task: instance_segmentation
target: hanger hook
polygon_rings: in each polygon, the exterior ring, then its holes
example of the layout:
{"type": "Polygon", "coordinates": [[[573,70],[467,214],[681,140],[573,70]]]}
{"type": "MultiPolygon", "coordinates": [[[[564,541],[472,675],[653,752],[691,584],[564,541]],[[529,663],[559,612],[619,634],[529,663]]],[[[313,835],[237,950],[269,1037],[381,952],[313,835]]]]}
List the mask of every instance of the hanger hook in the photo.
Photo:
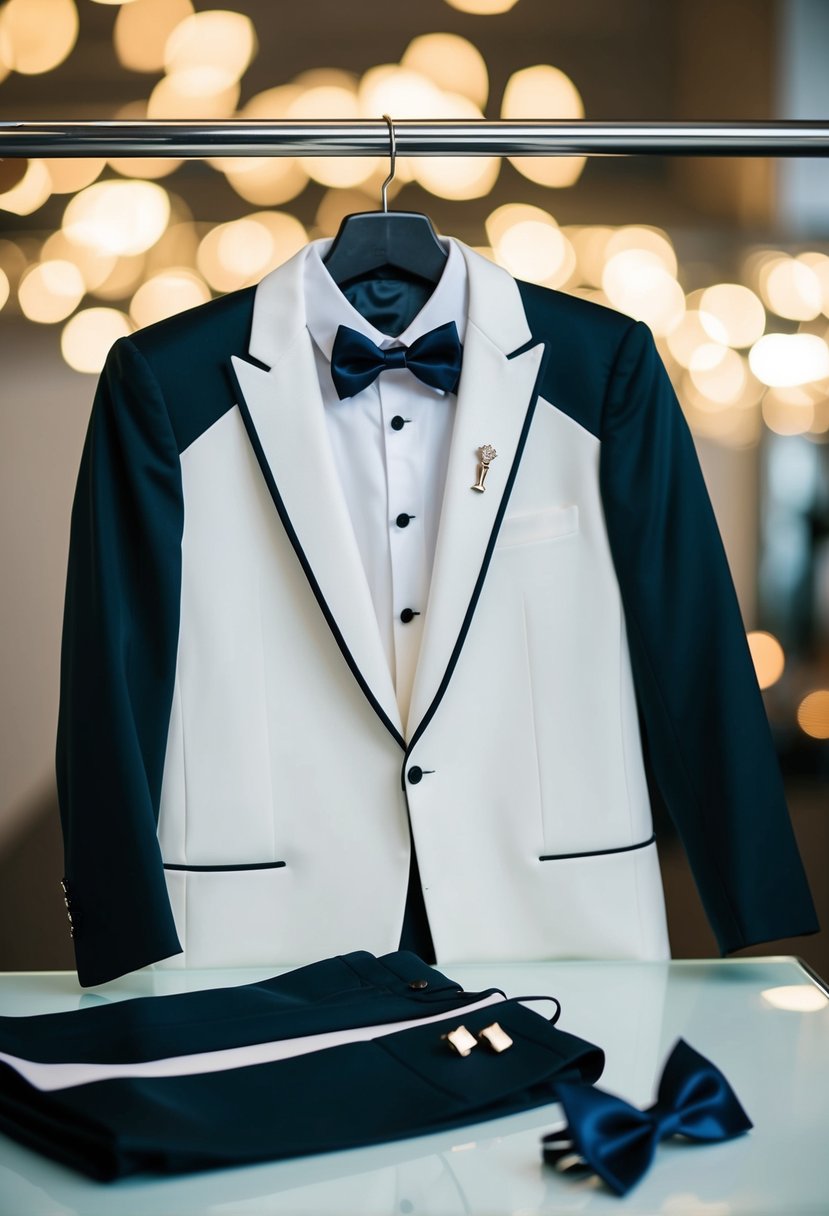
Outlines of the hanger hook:
{"type": "Polygon", "coordinates": [[[388,114],[384,114],[383,118],[388,125],[389,141],[390,170],[388,175],[382,184],[381,188],[382,208],[384,213],[388,213],[388,204],[387,195],[388,187],[395,177],[396,167],[396,137],[393,120],[388,114]]]}

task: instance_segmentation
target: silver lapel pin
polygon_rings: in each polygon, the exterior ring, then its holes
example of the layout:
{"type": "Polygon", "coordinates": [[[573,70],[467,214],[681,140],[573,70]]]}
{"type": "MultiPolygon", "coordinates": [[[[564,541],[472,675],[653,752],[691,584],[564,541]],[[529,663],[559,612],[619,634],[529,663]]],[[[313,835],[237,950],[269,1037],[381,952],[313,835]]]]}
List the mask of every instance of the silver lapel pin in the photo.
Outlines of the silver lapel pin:
{"type": "Polygon", "coordinates": [[[485,444],[479,448],[479,457],[478,480],[470,489],[480,492],[484,492],[485,487],[484,483],[491,463],[496,457],[497,453],[494,447],[489,444],[485,444]]]}

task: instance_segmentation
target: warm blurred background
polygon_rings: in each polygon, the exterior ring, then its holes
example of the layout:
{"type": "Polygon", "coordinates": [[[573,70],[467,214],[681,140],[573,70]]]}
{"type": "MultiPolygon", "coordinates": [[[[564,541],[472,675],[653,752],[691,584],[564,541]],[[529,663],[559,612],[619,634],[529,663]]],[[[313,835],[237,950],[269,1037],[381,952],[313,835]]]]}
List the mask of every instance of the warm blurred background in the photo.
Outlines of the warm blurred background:
{"type": "MultiPolygon", "coordinates": [[[[788,787],[790,805],[824,926],[829,917],[829,160],[637,158],[401,159],[392,193],[398,207],[429,212],[437,228],[487,252],[516,275],[609,304],[651,325],[694,434],[728,553],[788,787]]],[[[216,118],[485,117],[621,120],[829,119],[829,5],[823,0],[603,0],[419,0],[415,3],[236,0],[232,12],[185,0],[10,0],[0,7],[0,119],[216,118]]],[[[58,880],[62,873],[53,768],[60,630],[70,505],[95,379],[110,344],[122,334],[261,278],[310,238],[334,233],[343,214],[376,207],[386,164],[362,159],[62,160],[0,161],[0,343],[3,393],[0,423],[0,970],[73,966],[58,880]]],[[[667,822],[660,829],[674,954],[687,957],[716,953],[683,856],[667,822]]],[[[829,931],[752,951],[798,953],[829,976],[829,931]]]]}

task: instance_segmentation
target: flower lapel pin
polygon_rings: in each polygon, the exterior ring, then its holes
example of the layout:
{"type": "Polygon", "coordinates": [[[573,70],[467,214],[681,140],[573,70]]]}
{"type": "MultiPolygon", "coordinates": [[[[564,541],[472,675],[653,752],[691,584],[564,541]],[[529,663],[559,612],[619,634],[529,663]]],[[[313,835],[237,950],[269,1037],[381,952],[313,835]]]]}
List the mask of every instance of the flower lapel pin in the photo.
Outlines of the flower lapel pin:
{"type": "Polygon", "coordinates": [[[471,489],[482,493],[485,489],[485,480],[491,464],[497,455],[495,448],[489,444],[484,444],[479,449],[479,460],[477,480],[475,484],[471,486],[471,489]]]}

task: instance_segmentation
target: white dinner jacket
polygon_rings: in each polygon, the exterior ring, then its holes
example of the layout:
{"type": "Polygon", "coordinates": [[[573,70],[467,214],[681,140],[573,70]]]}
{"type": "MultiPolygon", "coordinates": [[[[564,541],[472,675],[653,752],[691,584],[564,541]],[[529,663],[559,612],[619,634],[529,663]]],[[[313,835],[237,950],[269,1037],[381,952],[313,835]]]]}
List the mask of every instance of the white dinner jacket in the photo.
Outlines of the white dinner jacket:
{"type": "Polygon", "coordinates": [[[668,945],[649,790],[655,785],[675,822],[722,950],[814,928],[814,913],[786,811],[780,776],[728,568],[688,429],[647,327],[607,308],[527,283],[461,245],[470,289],[462,365],[429,596],[405,731],[327,432],[303,295],[303,250],[251,290],[247,288],[116,342],[99,383],[74,506],[64,631],[57,775],[66,853],[65,892],[82,983],[94,983],[148,963],[196,967],[297,963],[357,949],[384,955],[400,942],[413,839],[437,961],[574,957],[663,959],[668,945]],[[483,493],[473,491],[482,445],[496,448],[483,493]]]}
{"type": "Polygon", "coordinates": [[[237,871],[167,870],[169,895],[184,950],[170,964],[200,966],[300,961],[360,946],[379,954],[397,947],[407,886],[410,822],[437,960],[573,956],[664,957],[667,943],[656,845],[612,854],[543,862],[542,857],[600,852],[652,840],[652,828],[621,604],[604,526],[598,481],[598,440],[545,400],[533,401],[545,347],[532,341],[515,281],[504,271],[464,248],[469,280],[469,318],[442,513],[407,736],[403,730],[370,596],[328,442],[312,348],[304,318],[301,252],[258,285],[249,350],[257,364],[234,356],[240,409],[229,411],[181,456],[185,512],[179,653],[158,828],[164,862],[223,866],[281,860],[285,867],[237,871]],[[471,491],[483,443],[498,450],[482,494],[471,491]],[[485,577],[482,571],[512,472],[514,483],[485,577]],[[406,775],[414,767],[426,774],[414,785],[406,775]]]}

